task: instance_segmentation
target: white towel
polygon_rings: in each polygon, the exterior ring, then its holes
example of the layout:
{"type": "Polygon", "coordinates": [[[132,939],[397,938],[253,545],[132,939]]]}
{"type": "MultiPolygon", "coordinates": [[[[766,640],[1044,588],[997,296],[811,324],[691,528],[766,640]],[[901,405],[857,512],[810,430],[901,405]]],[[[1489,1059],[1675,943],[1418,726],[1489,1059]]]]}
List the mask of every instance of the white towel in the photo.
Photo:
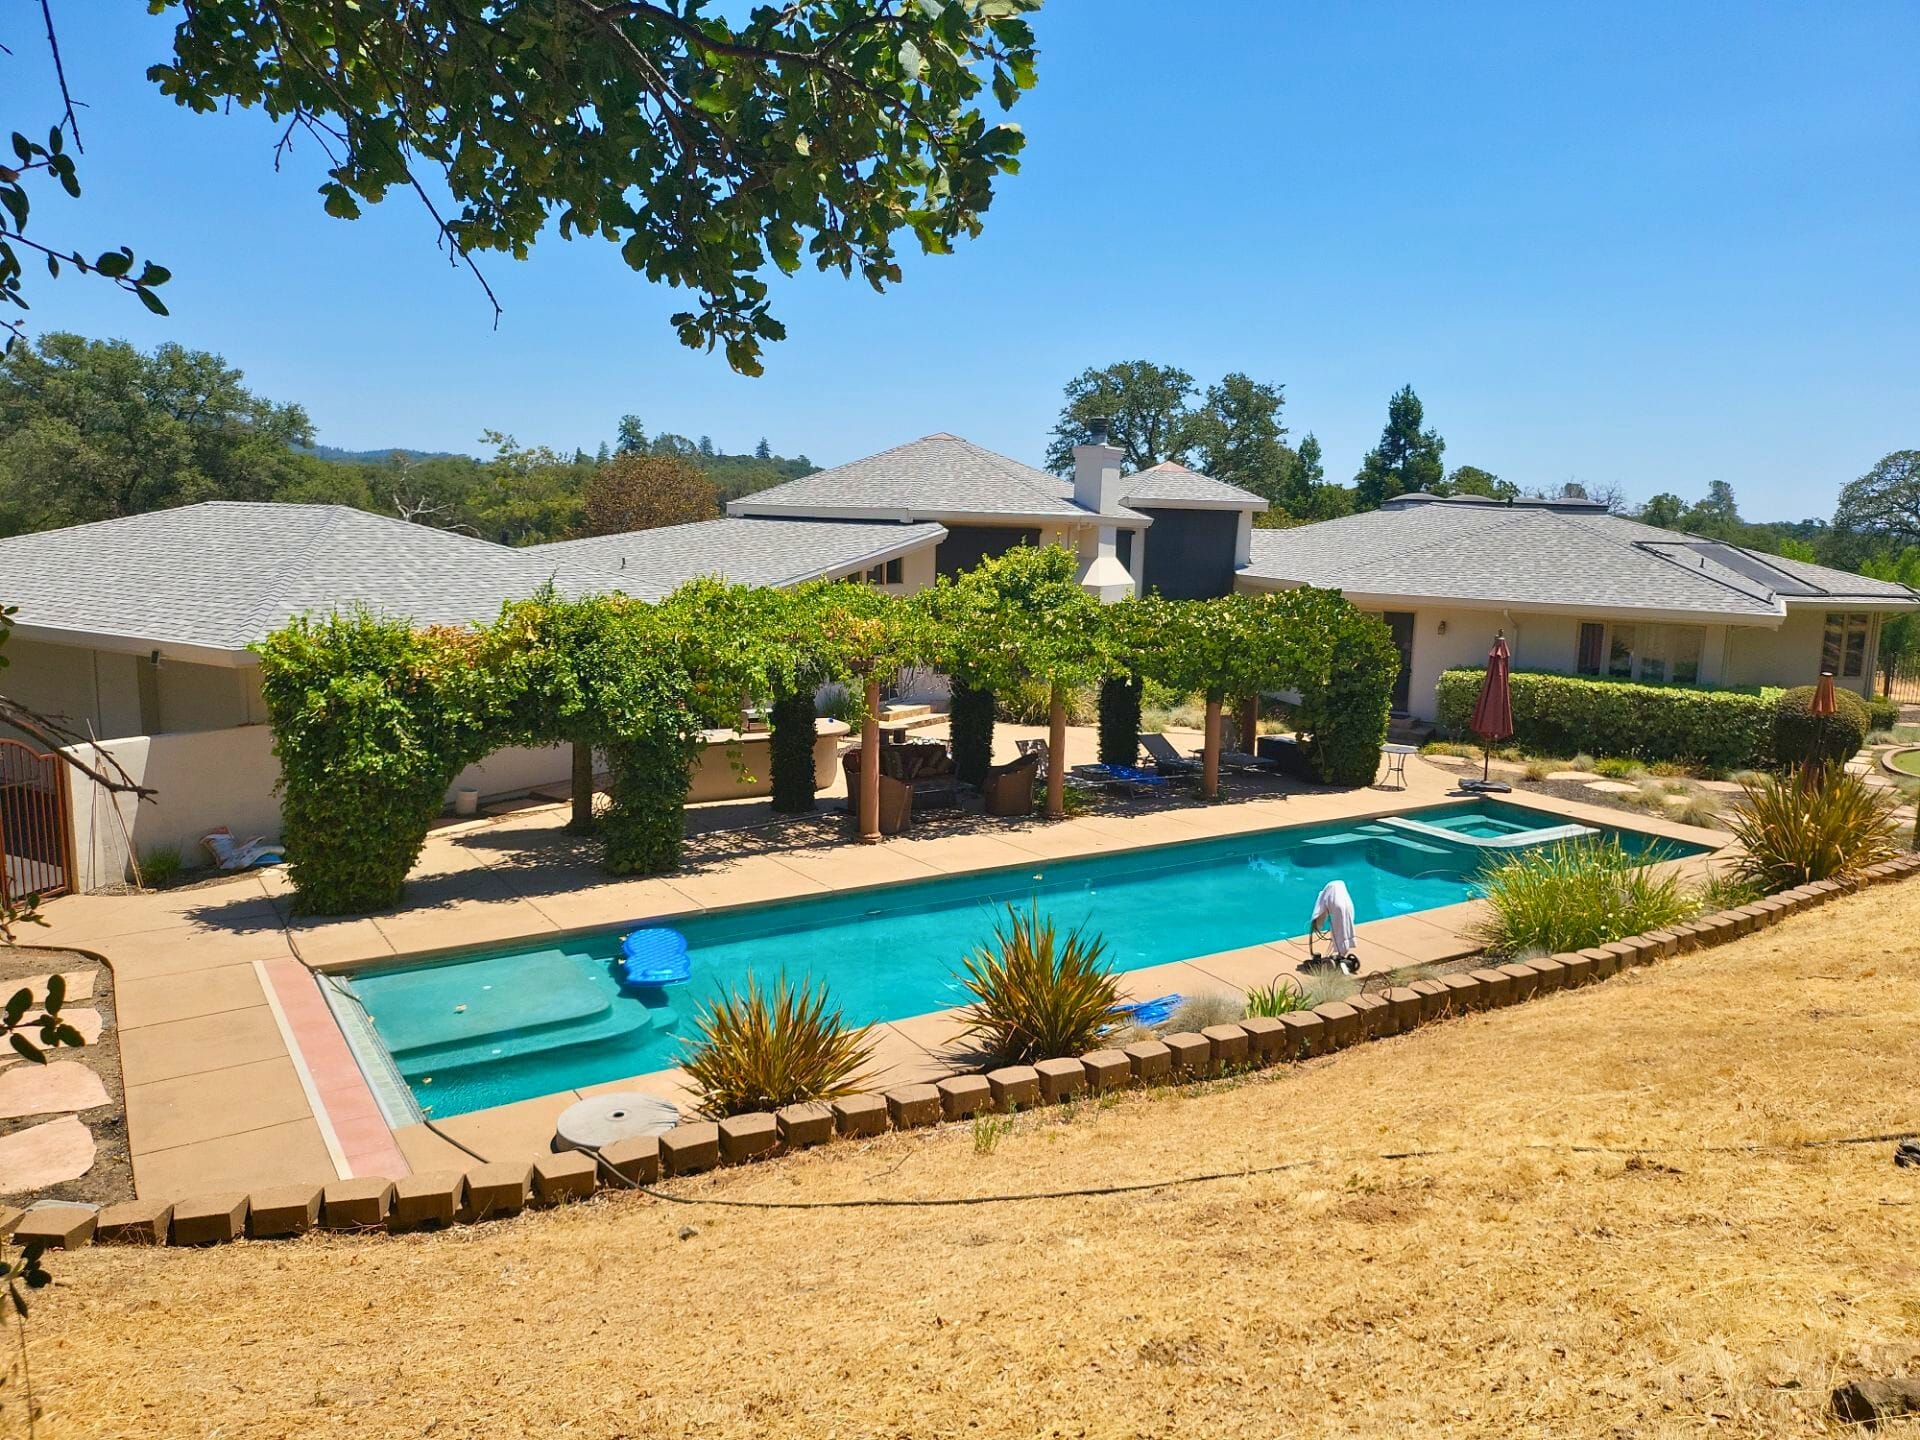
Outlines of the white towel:
{"type": "Polygon", "coordinates": [[[1333,880],[1319,892],[1310,923],[1327,919],[1335,955],[1353,954],[1355,947],[1355,931],[1354,908],[1347,888],[1343,881],[1333,880]]]}

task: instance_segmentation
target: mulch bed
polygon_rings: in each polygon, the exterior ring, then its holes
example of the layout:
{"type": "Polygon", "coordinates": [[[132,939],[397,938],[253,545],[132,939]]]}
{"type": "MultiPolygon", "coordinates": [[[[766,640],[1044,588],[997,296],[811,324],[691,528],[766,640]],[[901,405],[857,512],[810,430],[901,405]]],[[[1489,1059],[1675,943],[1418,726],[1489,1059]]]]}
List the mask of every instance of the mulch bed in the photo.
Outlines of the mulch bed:
{"type": "MultiPolygon", "coordinates": [[[[22,1193],[7,1189],[9,1177],[0,1174],[0,1197],[14,1204],[40,1199],[79,1201],[102,1205],[133,1198],[134,1184],[127,1134],[112,971],[107,965],[67,951],[0,945],[0,995],[9,996],[19,987],[10,982],[38,974],[95,972],[92,997],[68,1001],[63,1010],[96,1009],[102,1018],[100,1040],[77,1049],[62,1047],[50,1058],[80,1064],[100,1075],[110,1103],[78,1113],[81,1121],[91,1131],[96,1147],[94,1162],[85,1174],[71,1181],[22,1193]]],[[[0,1135],[10,1134],[54,1119],[49,1114],[0,1120],[0,1135]]],[[[0,1057],[12,1053],[0,1046],[0,1057]]]]}

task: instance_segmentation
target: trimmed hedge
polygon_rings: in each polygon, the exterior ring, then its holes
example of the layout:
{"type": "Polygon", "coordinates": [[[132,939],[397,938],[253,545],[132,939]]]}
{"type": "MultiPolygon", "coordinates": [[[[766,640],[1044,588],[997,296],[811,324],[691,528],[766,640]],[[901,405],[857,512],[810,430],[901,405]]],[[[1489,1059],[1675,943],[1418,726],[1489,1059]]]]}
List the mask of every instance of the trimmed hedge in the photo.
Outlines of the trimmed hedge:
{"type": "Polygon", "coordinates": [[[955,775],[960,782],[978,788],[984,785],[991,764],[996,698],[991,688],[969,686],[955,679],[951,686],[949,705],[950,733],[955,775]]]}
{"type": "MultiPolygon", "coordinates": [[[[1515,744],[1549,754],[1633,757],[1639,760],[1689,762],[1727,770],[1768,766],[1774,761],[1775,706],[1765,695],[1735,691],[1656,686],[1543,672],[1515,672],[1510,679],[1515,744]]],[[[1444,733],[1465,737],[1485,672],[1478,668],[1447,670],[1437,685],[1437,724],[1444,733]]]]}
{"type": "Polygon", "coordinates": [[[1868,697],[1865,702],[1868,713],[1870,729],[1877,731],[1891,730],[1900,723],[1901,704],[1889,698],[1875,697],[1868,697]]]}
{"type": "Polygon", "coordinates": [[[1133,766],[1138,763],[1140,730],[1144,684],[1140,677],[1109,676],[1102,682],[1099,693],[1099,758],[1102,765],[1133,766]]]}
{"type": "Polygon", "coordinates": [[[1857,693],[1835,688],[1836,712],[1829,716],[1814,716],[1810,710],[1817,690],[1811,685],[1787,690],[1777,698],[1775,714],[1775,759],[1784,768],[1814,760],[1842,764],[1862,748],[1869,726],[1868,706],[1857,693]]]}
{"type": "Polygon", "coordinates": [[[813,753],[817,736],[816,711],[813,691],[805,689],[775,698],[770,708],[770,754],[771,806],[775,813],[796,814],[814,810],[816,789],[813,753]]]}

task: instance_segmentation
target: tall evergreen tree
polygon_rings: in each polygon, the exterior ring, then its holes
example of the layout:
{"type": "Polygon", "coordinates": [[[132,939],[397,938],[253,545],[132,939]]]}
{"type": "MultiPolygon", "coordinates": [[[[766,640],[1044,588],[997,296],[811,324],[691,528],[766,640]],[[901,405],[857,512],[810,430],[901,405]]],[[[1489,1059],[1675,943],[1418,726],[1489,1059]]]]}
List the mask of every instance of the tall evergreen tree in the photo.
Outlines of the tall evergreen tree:
{"type": "Polygon", "coordinates": [[[1446,445],[1435,429],[1422,429],[1424,414],[1420,400],[1408,384],[1390,398],[1387,421],[1379,443],[1366,457],[1354,481],[1354,503],[1357,510],[1372,510],[1398,494],[1435,489],[1445,477],[1442,456],[1446,445]]]}
{"type": "Polygon", "coordinates": [[[711,437],[702,434],[698,441],[698,451],[701,457],[707,459],[714,458],[716,451],[711,437]]]}
{"type": "Polygon", "coordinates": [[[763,460],[769,460],[772,455],[769,441],[763,436],[756,445],[754,453],[756,459],[763,460]]]}
{"type": "Polygon", "coordinates": [[[632,414],[622,415],[618,425],[615,449],[619,454],[643,454],[648,452],[649,446],[648,437],[640,417],[632,414]]]}
{"type": "Polygon", "coordinates": [[[1306,519],[1312,514],[1314,492],[1325,480],[1321,445],[1314,433],[1308,432],[1303,438],[1287,474],[1279,506],[1295,519],[1306,519]]]}

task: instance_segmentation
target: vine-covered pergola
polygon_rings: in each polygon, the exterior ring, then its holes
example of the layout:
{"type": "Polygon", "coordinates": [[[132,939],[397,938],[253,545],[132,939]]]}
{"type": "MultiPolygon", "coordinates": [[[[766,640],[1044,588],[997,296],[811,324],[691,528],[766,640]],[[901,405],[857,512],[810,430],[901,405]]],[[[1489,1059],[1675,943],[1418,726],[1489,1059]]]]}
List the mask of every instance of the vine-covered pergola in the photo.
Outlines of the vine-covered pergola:
{"type": "MultiPolygon", "coordinates": [[[[821,582],[786,592],[697,580],[657,604],[616,595],[566,599],[551,591],[507,605],[490,625],[422,628],[363,612],[295,620],[260,646],[266,700],[282,772],[284,839],[297,907],[306,914],[359,913],[393,906],[459,771],[503,746],[567,743],[605,757],[608,799],[593,821],[612,874],[654,874],[678,867],[691,769],[708,728],[734,726],[745,703],[766,704],[772,721],[771,774],[774,808],[788,813],[812,809],[816,693],[837,683],[860,695],[871,719],[884,686],[906,666],[932,665],[954,679],[953,741],[959,777],[977,782],[991,761],[994,692],[1037,681],[1052,696],[1048,815],[1064,814],[1065,701],[1074,688],[1106,682],[1137,694],[1142,678],[1207,697],[1206,793],[1217,785],[1222,705],[1277,691],[1298,696],[1295,719],[1313,775],[1332,784],[1369,784],[1377,766],[1397,657],[1386,628],[1332,592],[1309,589],[1201,601],[1129,600],[1103,605],[1077,585],[1075,557],[1060,547],[1021,547],[906,599],[852,582],[821,582]]],[[[1116,725],[1103,725],[1102,757],[1136,752],[1122,705],[1116,725]]],[[[878,785],[861,786],[860,838],[878,840],[878,785]]],[[[878,726],[862,726],[863,774],[878,773],[878,726]]]]}

